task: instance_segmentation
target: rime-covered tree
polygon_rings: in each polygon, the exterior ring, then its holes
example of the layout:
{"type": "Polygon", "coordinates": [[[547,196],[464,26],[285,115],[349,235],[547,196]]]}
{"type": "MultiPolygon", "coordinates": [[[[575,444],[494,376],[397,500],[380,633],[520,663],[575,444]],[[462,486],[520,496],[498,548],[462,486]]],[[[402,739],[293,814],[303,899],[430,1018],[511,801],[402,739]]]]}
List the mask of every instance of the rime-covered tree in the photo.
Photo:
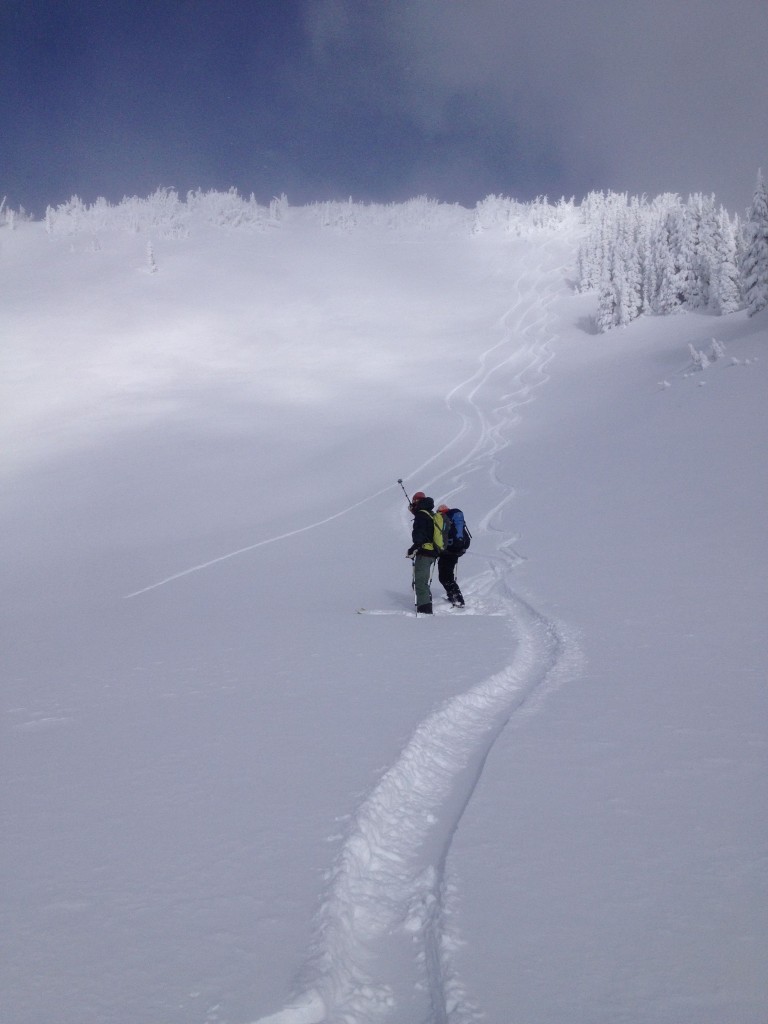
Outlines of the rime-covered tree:
{"type": "Polygon", "coordinates": [[[742,263],[742,274],[743,290],[748,314],[751,316],[768,306],[768,194],[761,172],[759,172],[756,187],[745,228],[745,242],[742,263]]]}
{"type": "Polygon", "coordinates": [[[598,305],[595,321],[599,333],[605,333],[618,324],[617,309],[618,308],[616,289],[608,273],[599,288],[598,305]]]}
{"type": "Polygon", "coordinates": [[[657,235],[656,244],[656,256],[658,271],[658,291],[654,307],[657,314],[666,315],[680,308],[685,299],[688,277],[688,270],[686,260],[686,248],[683,241],[683,212],[682,208],[670,210],[666,215],[657,235]]]}
{"type": "Polygon", "coordinates": [[[582,291],[600,290],[603,282],[610,269],[613,256],[613,246],[616,239],[621,208],[626,205],[626,196],[613,193],[608,194],[593,192],[588,195],[581,207],[584,221],[588,228],[588,233],[579,248],[578,259],[579,286],[582,291]]]}
{"type": "Polygon", "coordinates": [[[641,279],[641,315],[647,315],[653,313],[653,306],[658,288],[658,278],[657,267],[654,255],[654,240],[656,228],[654,217],[644,217],[639,226],[638,242],[639,254],[639,264],[641,279]]]}
{"type": "Polygon", "coordinates": [[[631,223],[626,223],[621,236],[614,248],[612,271],[612,277],[616,293],[616,318],[618,325],[626,326],[639,316],[642,306],[640,290],[641,280],[637,246],[631,230],[631,223]]]}
{"type": "Polygon", "coordinates": [[[690,196],[686,209],[687,275],[686,303],[690,309],[709,309],[711,304],[711,281],[714,267],[718,264],[718,255],[716,250],[718,227],[714,196],[706,197],[700,194],[690,196]]]}
{"type": "Polygon", "coordinates": [[[684,308],[711,311],[718,314],[731,312],[741,306],[741,292],[736,268],[740,266],[738,220],[731,221],[725,211],[716,207],[714,196],[691,195],[685,204],[674,194],[663,194],[652,200],[608,192],[590,194],[582,205],[582,218],[588,230],[578,252],[579,288],[584,291],[598,291],[597,327],[601,332],[627,323],[644,314],[665,315],[684,308]]]}
{"type": "Polygon", "coordinates": [[[741,295],[739,278],[736,233],[726,210],[721,208],[718,215],[715,251],[716,257],[712,272],[710,288],[710,307],[717,315],[724,315],[738,310],[741,305],[741,295]]]}

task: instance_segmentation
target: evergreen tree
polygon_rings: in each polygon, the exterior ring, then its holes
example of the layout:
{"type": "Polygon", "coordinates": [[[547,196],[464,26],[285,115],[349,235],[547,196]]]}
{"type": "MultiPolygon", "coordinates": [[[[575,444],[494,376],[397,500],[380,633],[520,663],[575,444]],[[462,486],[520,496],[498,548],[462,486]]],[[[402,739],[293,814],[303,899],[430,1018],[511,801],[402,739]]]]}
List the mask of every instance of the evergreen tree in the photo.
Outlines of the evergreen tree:
{"type": "Polygon", "coordinates": [[[642,306],[640,292],[641,280],[638,251],[631,229],[631,224],[626,221],[621,236],[614,249],[614,254],[612,276],[616,292],[616,317],[618,325],[625,326],[638,317],[642,306]]]}
{"type": "Polygon", "coordinates": [[[654,310],[659,314],[666,315],[680,308],[684,300],[687,280],[686,264],[681,243],[681,228],[683,217],[682,209],[668,211],[658,233],[656,244],[656,254],[658,282],[658,293],[654,310]]]}
{"type": "Polygon", "coordinates": [[[638,240],[639,256],[641,279],[641,315],[647,315],[653,312],[658,286],[657,266],[654,256],[654,224],[652,216],[646,216],[642,222],[638,240]]]}
{"type": "Polygon", "coordinates": [[[599,290],[598,305],[596,317],[596,325],[599,333],[604,333],[617,325],[618,321],[617,312],[617,298],[616,289],[609,273],[606,273],[599,290]]]}
{"type": "Polygon", "coordinates": [[[741,303],[737,255],[737,248],[735,231],[726,210],[721,208],[718,217],[715,248],[716,260],[712,273],[710,293],[710,304],[713,311],[719,315],[723,315],[739,310],[741,303]]]}
{"type": "Polygon", "coordinates": [[[725,210],[716,208],[714,196],[692,195],[684,205],[677,194],[663,194],[651,200],[614,193],[590,193],[581,208],[587,231],[578,253],[579,288],[598,291],[597,327],[602,332],[648,314],[665,315],[685,307],[722,314],[740,308],[742,297],[737,268],[745,265],[740,256],[741,239],[737,219],[731,220],[725,210]]]}
{"type": "Polygon", "coordinates": [[[718,228],[717,215],[713,196],[707,197],[697,194],[689,199],[687,212],[688,230],[688,239],[690,250],[687,305],[692,309],[707,309],[711,307],[711,283],[714,270],[720,260],[716,251],[718,228]]]}
{"type": "Polygon", "coordinates": [[[742,264],[742,274],[743,288],[748,314],[751,316],[768,306],[768,193],[760,171],[756,187],[745,228],[745,246],[742,264]]]}

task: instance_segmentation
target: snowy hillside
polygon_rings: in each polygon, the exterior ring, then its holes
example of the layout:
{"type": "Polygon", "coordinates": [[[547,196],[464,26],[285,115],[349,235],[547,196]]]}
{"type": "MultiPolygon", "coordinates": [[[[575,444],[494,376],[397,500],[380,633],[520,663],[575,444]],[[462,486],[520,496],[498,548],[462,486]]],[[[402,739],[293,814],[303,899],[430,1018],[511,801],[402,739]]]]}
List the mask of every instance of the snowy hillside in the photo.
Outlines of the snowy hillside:
{"type": "Polygon", "coordinates": [[[2,378],[3,741],[3,1024],[314,1024],[323,1021],[572,1024],[764,1024],[768,998],[766,572],[768,312],[647,316],[597,335],[598,294],[576,292],[577,257],[586,232],[578,206],[487,202],[474,211],[419,200],[397,207],[253,205],[225,196],[148,202],[58,210],[44,223],[7,223],[0,230],[2,378]],[[458,568],[468,607],[451,611],[434,579],[435,616],[413,616],[409,515],[397,479],[464,509],[475,539],[458,568]]]}

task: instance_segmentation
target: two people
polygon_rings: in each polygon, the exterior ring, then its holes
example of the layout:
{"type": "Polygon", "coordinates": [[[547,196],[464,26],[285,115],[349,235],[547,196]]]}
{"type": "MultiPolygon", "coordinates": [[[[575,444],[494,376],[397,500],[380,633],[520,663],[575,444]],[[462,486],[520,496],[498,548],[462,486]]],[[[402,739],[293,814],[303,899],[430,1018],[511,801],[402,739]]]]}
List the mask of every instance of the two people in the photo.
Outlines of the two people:
{"type": "Polygon", "coordinates": [[[417,613],[433,614],[430,581],[435,561],[438,565],[438,578],[445,590],[447,597],[455,607],[464,607],[464,599],[455,577],[456,566],[459,558],[469,545],[469,534],[463,525],[463,515],[461,519],[463,536],[457,538],[455,530],[451,530],[451,514],[456,511],[441,504],[436,511],[446,517],[449,528],[446,532],[448,543],[441,552],[435,542],[434,500],[421,491],[416,491],[411,499],[409,509],[414,517],[411,546],[406,556],[412,558],[414,567],[413,578],[417,613]]]}

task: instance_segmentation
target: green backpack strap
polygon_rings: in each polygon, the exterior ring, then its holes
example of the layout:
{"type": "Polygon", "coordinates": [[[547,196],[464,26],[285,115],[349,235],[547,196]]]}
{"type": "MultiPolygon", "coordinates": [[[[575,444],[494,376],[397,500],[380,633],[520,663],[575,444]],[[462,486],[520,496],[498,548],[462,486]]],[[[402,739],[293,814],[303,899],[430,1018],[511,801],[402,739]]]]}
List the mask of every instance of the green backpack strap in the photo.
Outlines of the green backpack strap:
{"type": "Polygon", "coordinates": [[[445,533],[446,523],[443,514],[438,512],[433,513],[425,509],[419,509],[431,519],[433,526],[433,540],[422,545],[422,549],[434,554],[440,555],[445,551],[446,543],[445,533]]]}

